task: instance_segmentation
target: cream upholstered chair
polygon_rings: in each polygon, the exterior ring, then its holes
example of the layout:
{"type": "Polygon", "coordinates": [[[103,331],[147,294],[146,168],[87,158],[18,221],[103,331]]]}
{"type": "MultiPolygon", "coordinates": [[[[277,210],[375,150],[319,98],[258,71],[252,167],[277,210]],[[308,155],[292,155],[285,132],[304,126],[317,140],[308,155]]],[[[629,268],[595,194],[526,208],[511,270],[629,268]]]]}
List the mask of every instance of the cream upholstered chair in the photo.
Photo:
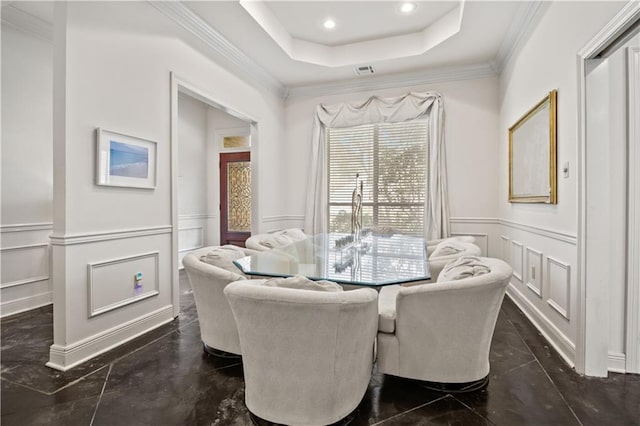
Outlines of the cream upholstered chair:
{"type": "Polygon", "coordinates": [[[442,243],[447,243],[452,242],[457,243],[461,243],[476,244],[476,239],[472,236],[455,236],[441,239],[431,240],[427,241],[427,252],[429,256],[435,251],[436,247],[442,243]]]}
{"type": "Polygon", "coordinates": [[[250,237],[245,241],[245,246],[250,249],[260,251],[264,251],[285,246],[305,239],[308,237],[300,228],[290,228],[272,233],[257,234],[250,237]]]}
{"type": "Polygon", "coordinates": [[[247,255],[251,252],[235,246],[228,245],[219,247],[208,247],[191,252],[183,258],[183,263],[192,288],[201,331],[201,338],[206,352],[216,356],[228,357],[241,355],[240,346],[235,320],[223,292],[224,287],[231,282],[247,279],[233,263],[234,260],[247,255]]]}
{"type": "Polygon", "coordinates": [[[428,248],[428,252],[429,266],[431,274],[431,281],[435,281],[443,267],[451,261],[464,256],[481,256],[481,249],[473,243],[447,239],[434,246],[430,253],[428,248]]]}
{"type": "MultiPolygon", "coordinates": [[[[358,406],[370,382],[377,325],[377,292],[366,288],[344,292],[336,283],[331,283],[331,292],[268,286],[269,280],[262,284],[249,280],[231,283],[224,290],[235,316],[242,347],[246,405],[252,415],[274,423],[292,425],[324,425],[334,423],[347,416],[358,406]]],[[[298,276],[288,280],[306,278],[298,276]]]]}
{"type": "Polygon", "coordinates": [[[512,273],[511,267],[501,260],[489,258],[463,257],[447,265],[440,274],[436,283],[407,287],[398,286],[393,299],[390,292],[381,297],[380,303],[377,364],[379,371],[386,374],[425,381],[427,386],[448,391],[466,391],[480,388],[487,384],[489,371],[489,350],[500,307],[512,273]],[[484,267],[488,273],[472,276],[484,267]]]}

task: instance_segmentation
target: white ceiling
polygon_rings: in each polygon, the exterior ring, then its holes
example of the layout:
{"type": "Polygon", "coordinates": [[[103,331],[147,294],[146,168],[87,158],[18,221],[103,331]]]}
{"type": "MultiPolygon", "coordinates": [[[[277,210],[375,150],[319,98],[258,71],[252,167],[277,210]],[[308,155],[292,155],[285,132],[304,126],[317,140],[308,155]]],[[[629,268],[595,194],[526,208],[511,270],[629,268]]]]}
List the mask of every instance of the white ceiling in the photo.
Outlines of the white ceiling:
{"type": "MultiPolygon", "coordinates": [[[[447,67],[457,67],[491,62],[496,58],[505,38],[513,36],[512,24],[522,10],[530,6],[530,2],[518,1],[469,1],[465,2],[460,31],[422,54],[397,59],[371,60],[366,63],[337,67],[329,67],[302,62],[292,59],[249,14],[238,2],[207,2],[197,1],[183,3],[267,72],[289,88],[356,78],[353,68],[357,65],[373,65],[376,75],[386,75],[447,67]]],[[[419,2],[415,17],[411,16],[405,29],[403,19],[395,12],[399,2],[322,2],[288,1],[268,3],[270,9],[289,33],[301,39],[330,45],[373,40],[384,44],[387,37],[423,29],[457,6],[459,2],[419,2]],[[331,32],[324,31],[318,23],[330,12],[339,25],[331,32]]],[[[368,45],[369,54],[375,57],[376,45],[368,45]]]]}
{"type": "MultiPolygon", "coordinates": [[[[383,79],[400,79],[404,76],[418,76],[433,73],[446,78],[447,73],[459,73],[463,70],[499,68],[507,52],[511,49],[541,1],[418,1],[415,14],[405,16],[398,12],[400,2],[390,1],[284,1],[262,2],[283,33],[295,39],[328,49],[330,59],[332,49],[346,47],[352,49],[353,57],[366,58],[366,62],[357,62],[346,65],[326,66],[293,59],[250,14],[240,2],[236,1],[163,1],[111,3],[109,10],[116,14],[118,10],[127,15],[125,22],[156,23],[157,28],[172,27],[174,33],[189,43],[199,43],[198,48],[238,75],[265,85],[283,94],[328,85],[348,85],[352,87],[383,79]],[[457,29],[436,43],[432,43],[424,51],[390,59],[387,53],[406,49],[404,39],[420,34],[426,39],[441,30],[443,18],[458,12],[463,11],[455,15],[457,29]],[[376,72],[373,76],[355,76],[354,67],[371,64],[376,72]],[[332,17],[338,25],[333,31],[325,31],[321,25],[325,17],[332,17]],[[146,5],[151,5],[162,13],[152,13],[146,5]],[[128,16],[133,12],[140,16],[128,16]]],[[[3,2],[3,14],[8,4],[42,20],[51,21],[52,2],[16,2],[3,2]]],[[[109,2],[89,3],[85,7],[100,10],[109,2]]]]}
{"type": "Polygon", "coordinates": [[[376,1],[372,2],[354,1],[271,1],[266,3],[267,7],[292,36],[304,40],[331,46],[371,40],[415,32],[423,30],[457,6],[459,2],[455,1],[436,1],[420,3],[414,12],[409,14],[404,14],[399,11],[400,1],[376,1]],[[337,24],[336,28],[332,30],[323,29],[323,23],[326,18],[332,18],[337,24]]]}

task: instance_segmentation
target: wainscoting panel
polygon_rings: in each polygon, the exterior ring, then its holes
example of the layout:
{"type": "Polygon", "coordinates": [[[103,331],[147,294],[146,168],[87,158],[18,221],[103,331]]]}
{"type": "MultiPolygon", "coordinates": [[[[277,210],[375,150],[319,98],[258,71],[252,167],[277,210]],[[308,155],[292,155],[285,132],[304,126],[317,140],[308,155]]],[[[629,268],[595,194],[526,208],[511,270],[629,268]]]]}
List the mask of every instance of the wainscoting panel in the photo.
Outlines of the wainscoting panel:
{"type": "Polygon", "coordinates": [[[523,244],[517,241],[511,240],[511,265],[513,269],[513,274],[515,278],[522,282],[523,280],[523,244]]]}
{"type": "Polygon", "coordinates": [[[550,296],[547,302],[551,307],[563,317],[568,320],[570,319],[570,284],[571,278],[570,269],[570,265],[567,264],[551,257],[547,257],[547,280],[549,284],[550,292],[550,296]]]}
{"type": "Polygon", "coordinates": [[[185,227],[179,229],[179,252],[183,253],[195,250],[204,246],[204,226],[193,226],[191,227],[185,227]]]}
{"type": "Polygon", "coordinates": [[[0,248],[0,269],[1,273],[0,286],[0,317],[10,315],[43,306],[51,303],[52,297],[49,268],[50,261],[49,235],[52,228],[52,223],[35,223],[29,224],[1,225],[0,230],[2,237],[2,248],[0,248]]]}
{"type": "Polygon", "coordinates": [[[181,214],[178,219],[179,220],[178,241],[179,250],[178,255],[178,265],[179,269],[183,269],[182,260],[187,253],[203,247],[218,245],[220,236],[219,223],[219,216],[215,214],[197,213],[192,214],[181,214]]]}
{"type": "Polygon", "coordinates": [[[9,247],[3,247],[0,251],[2,253],[1,266],[1,283],[0,288],[5,288],[48,279],[49,270],[49,252],[47,243],[9,247]]]}
{"type": "Polygon", "coordinates": [[[56,309],[54,313],[54,343],[51,347],[48,366],[64,371],[86,360],[171,320],[174,313],[172,304],[178,288],[173,286],[172,243],[173,235],[171,226],[159,226],[151,228],[129,229],[125,231],[87,232],[82,234],[58,235],[52,241],[52,278],[56,300],[56,309]],[[136,273],[141,273],[141,286],[136,286],[136,273]]]}
{"type": "Polygon", "coordinates": [[[481,249],[481,255],[486,257],[488,254],[489,239],[488,234],[484,233],[459,232],[461,233],[451,233],[452,236],[464,235],[473,236],[476,240],[475,244],[481,249]]]}
{"type": "Polygon", "coordinates": [[[128,305],[158,294],[159,290],[158,273],[159,275],[158,252],[143,254],[88,264],[89,316],[92,317],[128,305]],[[141,274],[141,280],[136,280],[136,274],[141,274]]]}
{"type": "Polygon", "coordinates": [[[526,251],[526,257],[525,280],[526,286],[536,295],[541,298],[543,297],[543,279],[542,281],[543,273],[543,257],[542,253],[527,246],[526,251]]]}
{"type": "Polygon", "coordinates": [[[506,263],[511,264],[511,240],[507,237],[503,235],[501,235],[501,241],[500,239],[501,247],[501,259],[505,261],[506,263]]]}
{"type": "Polygon", "coordinates": [[[560,354],[572,366],[575,362],[575,344],[577,333],[577,322],[569,320],[569,313],[574,310],[577,303],[575,295],[576,279],[570,272],[577,261],[576,239],[574,235],[538,225],[532,226],[513,221],[500,219],[500,238],[504,251],[510,258],[505,260],[513,267],[514,274],[507,293],[560,354]]]}

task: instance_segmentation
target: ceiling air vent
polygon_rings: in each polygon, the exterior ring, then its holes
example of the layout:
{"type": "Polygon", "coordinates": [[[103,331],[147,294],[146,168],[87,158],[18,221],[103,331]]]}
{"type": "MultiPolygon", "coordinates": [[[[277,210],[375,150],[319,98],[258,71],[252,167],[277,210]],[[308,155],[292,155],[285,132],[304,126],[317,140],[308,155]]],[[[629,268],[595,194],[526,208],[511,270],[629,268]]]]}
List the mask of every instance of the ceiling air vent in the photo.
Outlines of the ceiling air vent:
{"type": "Polygon", "coordinates": [[[367,75],[374,74],[374,70],[372,66],[370,65],[368,66],[362,66],[354,68],[355,74],[358,75],[367,75]]]}

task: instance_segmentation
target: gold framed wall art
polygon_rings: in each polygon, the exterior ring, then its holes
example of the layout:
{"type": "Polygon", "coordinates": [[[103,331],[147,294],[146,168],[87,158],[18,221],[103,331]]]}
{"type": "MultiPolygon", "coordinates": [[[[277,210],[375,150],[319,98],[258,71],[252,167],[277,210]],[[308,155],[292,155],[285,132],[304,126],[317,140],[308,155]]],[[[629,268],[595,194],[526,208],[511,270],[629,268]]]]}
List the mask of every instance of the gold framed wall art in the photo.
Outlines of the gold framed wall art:
{"type": "Polygon", "coordinates": [[[552,90],[549,94],[523,116],[508,130],[509,136],[509,202],[516,203],[538,203],[557,204],[556,143],[556,128],[557,90],[552,90]]]}

